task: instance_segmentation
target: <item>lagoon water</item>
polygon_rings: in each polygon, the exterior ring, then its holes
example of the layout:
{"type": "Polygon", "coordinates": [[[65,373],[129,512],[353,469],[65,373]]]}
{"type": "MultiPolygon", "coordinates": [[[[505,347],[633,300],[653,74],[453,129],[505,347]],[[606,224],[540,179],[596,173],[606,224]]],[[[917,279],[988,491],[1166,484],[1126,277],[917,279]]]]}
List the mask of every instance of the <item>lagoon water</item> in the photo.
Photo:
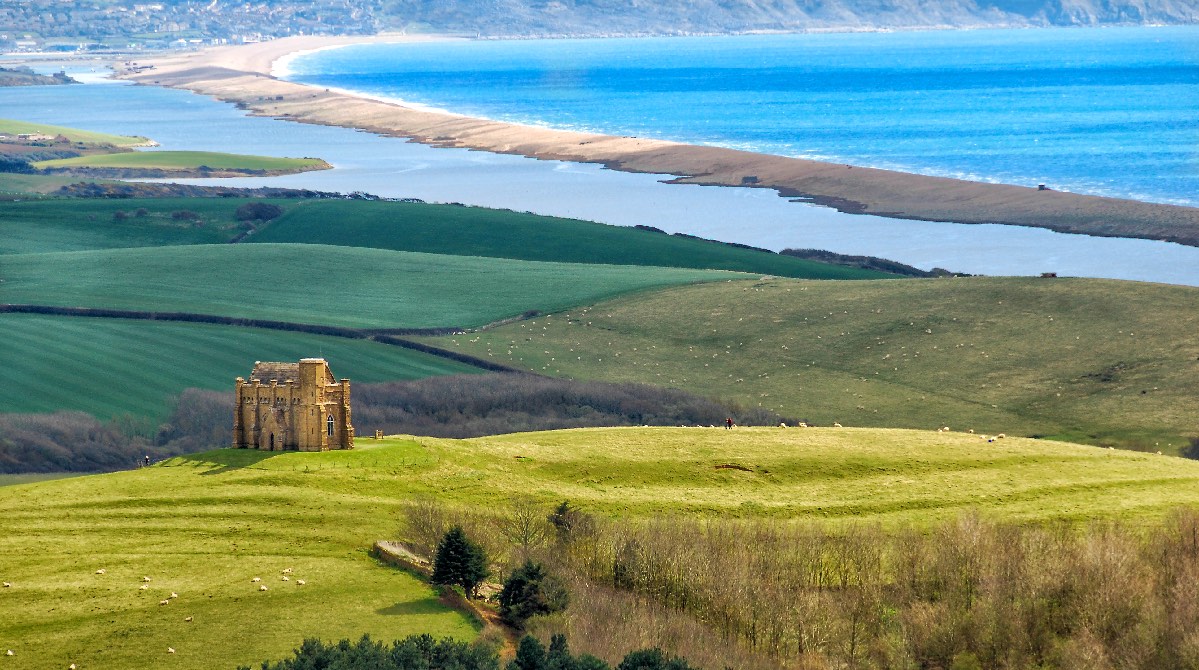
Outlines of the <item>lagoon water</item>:
{"type": "Polygon", "coordinates": [[[391,97],[465,114],[521,123],[672,140],[914,172],[1023,185],[1048,184],[1059,190],[1199,206],[1199,26],[1152,28],[999,30],[528,41],[464,41],[361,45],[315,52],[288,61],[284,75],[297,81],[391,97]]]}
{"type": "Polygon", "coordinates": [[[767,190],[663,184],[664,176],[613,172],[600,167],[454,149],[439,149],[341,128],[307,125],[250,116],[232,106],[186,92],[92,80],[88,85],[0,89],[0,116],[154,138],[166,149],[212,150],[283,156],[322,156],[336,169],[267,179],[187,180],[191,182],[246,186],[269,185],[345,192],[362,191],[389,197],[414,197],[436,202],[455,202],[573,217],[621,225],[647,224],[674,231],[771,248],[808,247],[891,258],[923,268],[942,267],[965,272],[994,275],[1029,274],[1052,271],[1067,275],[1143,280],[1199,286],[1199,248],[1159,242],[1066,235],[1031,228],[922,222],[843,214],[830,209],[791,202],[767,190]]]}

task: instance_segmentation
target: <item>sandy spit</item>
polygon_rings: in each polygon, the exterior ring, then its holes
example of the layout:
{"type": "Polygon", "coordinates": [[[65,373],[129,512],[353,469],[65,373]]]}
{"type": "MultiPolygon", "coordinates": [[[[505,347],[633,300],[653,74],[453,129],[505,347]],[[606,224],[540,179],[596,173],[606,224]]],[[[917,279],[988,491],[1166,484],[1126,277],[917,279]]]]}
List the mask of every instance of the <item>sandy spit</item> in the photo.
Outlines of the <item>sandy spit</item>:
{"type": "Polygon", "coordinates": [[[430,111],[285,81],[271,76],[272,68],[279,59],[300,52],[364,42],[406,42],[436,38],[384,35],[335,37],[303,36],[138,61],[117,75],[143,84],[185,89],[234,103],[258,115],[312,124],[340,126],[409,139],[435,146],[464,148],[575,162],[599,163],[616,170],[681,176],[676,182],[775,189],[783,196],[830,206],[844,212],[931,221],[1020,225],[1098,236],[1143,238],[1199,246],[1199,208],[1075,194],[1029,187],[983,183],[663,141],[540,128],[430,111]]]}

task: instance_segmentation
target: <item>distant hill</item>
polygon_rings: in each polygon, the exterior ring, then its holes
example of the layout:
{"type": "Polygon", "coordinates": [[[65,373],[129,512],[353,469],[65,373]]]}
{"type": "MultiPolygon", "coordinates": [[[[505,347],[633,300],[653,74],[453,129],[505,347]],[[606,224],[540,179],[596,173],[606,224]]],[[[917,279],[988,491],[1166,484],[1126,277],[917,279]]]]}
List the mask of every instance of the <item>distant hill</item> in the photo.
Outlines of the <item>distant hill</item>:
{"type": "Polygon", "coordinates": [[[933,2],[914,0],[632,0],[498,0],[486,4],[468,0],[393,0],[384,3],[382,22],[393,28],[419,26],[434,31],[462,31],[490,35],[578,35],[731,33],[766,31],[854,30],[897,28],[1078,26],[1157,24],[1185,24],[1199,22],[1199,6],[1189,0],[940,0],[933,2]]]}

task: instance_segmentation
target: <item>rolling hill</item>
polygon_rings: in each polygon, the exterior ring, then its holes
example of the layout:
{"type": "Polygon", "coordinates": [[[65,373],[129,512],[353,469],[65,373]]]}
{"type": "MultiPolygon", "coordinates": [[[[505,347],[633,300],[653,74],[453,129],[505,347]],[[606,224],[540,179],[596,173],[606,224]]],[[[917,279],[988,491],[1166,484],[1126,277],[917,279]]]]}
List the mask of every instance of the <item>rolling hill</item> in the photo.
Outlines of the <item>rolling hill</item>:
{"type": "Polygon", "coordinates": [[[334,639],[367,633],[384,640],[419,631],[473,638],[472,622],[438,604],[431,590],[407,575],[381,566],[365,554],[372,541],[397,537],[397,510],[415,494],[434,492],[447,504],[496,511],[496,501],[527,493],[546,506],[568,498],[596,513],[637,518],[675,513],[693,518],[742,517],[838,522],[849,518],[920,526],[974,509],[988,518],[1025,520],[1156,519],[1174,505],[1199,503],[1199,462],[1036,440],[1010,438],[990,443],[968,434],[866,429],[797,429],[625,428],[558,431],[466,440],[390,438],[349,452],[286,453],[222,450],[173,459],[151,468],[0,488],[8,533],[0,534],[0,578],[13,584],[0,593],[6,617],[0,618],[0,645],[15,651],[5,662],[11,668],[80,667],[227,667],[283,656],[307,634],[334,639]],[[280,580],[286,567],[306,585],[280,580]]]}
{"type": "Polygon", "coordinates": [[[1172,453],[1198,432],[1194,421],[1199,405],[1192,388],[1199,371],[1199,291],[1193,288],[1101,280],[980,277],[882,282],[747,281],[671,289],[629,297],[463,336],[448,336],[432,340],[440,346],[546,374],[573,378],[648,382],[776,410],[820,424],[957,429],[1048,436],[1082,442],[1172,453]]]}

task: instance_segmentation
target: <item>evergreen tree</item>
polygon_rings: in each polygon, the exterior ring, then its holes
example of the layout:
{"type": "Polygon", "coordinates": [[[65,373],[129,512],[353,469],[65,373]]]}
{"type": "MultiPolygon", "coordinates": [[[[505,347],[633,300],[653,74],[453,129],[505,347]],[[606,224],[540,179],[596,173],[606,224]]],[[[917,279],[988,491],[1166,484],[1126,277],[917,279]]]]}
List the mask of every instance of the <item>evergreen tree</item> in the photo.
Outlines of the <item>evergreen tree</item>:
{"type": "Polygon", "coordinates": [[[527,561],[522,566],[513,571],[504,584],[499,599],[502,614],[511,622],[522,627],[526,620],[533,616],[553,613],[565,609],[569,599],[564,587],[554,578],[546,572],[541,564],[527,561]]]}
{"type": "Polygon", "coordinates": [[[508,666],[508,670],[546,670],[546,653],[545,649],[539,640],[532,636],[526,635],[521,639],[514,659],[508,666]]]}
{"type": "Polygon", "coordinates": [[[439,544],[435,558],[433,574],[431,579],[432,583],[449,585],[454,584],[461,586],[468,597],[475,597],[477,586],[489,575],[486,556],[482,548],[469,540],[460,526],[455,526],[448,531],[439,544]]]}

